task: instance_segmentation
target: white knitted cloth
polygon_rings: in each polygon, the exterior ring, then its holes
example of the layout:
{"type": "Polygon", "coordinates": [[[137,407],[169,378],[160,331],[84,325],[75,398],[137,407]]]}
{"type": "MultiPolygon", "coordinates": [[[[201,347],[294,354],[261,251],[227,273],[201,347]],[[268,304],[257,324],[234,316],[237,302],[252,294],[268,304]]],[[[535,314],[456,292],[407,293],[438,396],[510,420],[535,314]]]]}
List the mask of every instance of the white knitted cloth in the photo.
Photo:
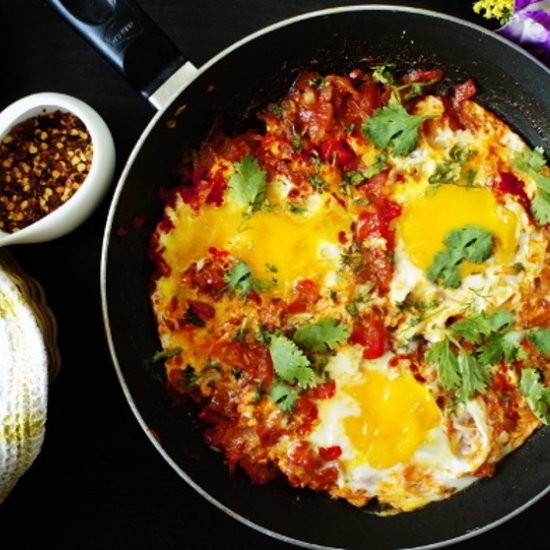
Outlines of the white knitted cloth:
{"type": "Polygon", "coordinates": [[[36,319],[35,312],[28,302],[28,298],[22,290],[21,280],[2,269],[0,262],[0,503],[3,501],[23,474],[27,471],[39,453],[44,439],[47,405],[48,379],[48,355],[42,331],[36,319]]]}

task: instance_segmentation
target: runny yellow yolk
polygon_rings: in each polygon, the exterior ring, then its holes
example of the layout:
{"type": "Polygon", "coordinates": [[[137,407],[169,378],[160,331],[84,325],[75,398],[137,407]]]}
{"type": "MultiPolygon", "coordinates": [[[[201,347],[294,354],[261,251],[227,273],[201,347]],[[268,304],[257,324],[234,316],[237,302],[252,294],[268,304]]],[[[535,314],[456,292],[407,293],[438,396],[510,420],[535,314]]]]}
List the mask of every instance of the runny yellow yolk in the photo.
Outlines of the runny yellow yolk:
{"type": "Polygon", "coordinates": [[[368,371],[361,384],[342,388],[343,391],[351,396],[360,408],[360,415],[343,418],[344,430],[358,454],[352,461],[352,466],[367,464],[376,469],[387,469],[397,464],[407,462],[414,454],[419,446],[427,440],[428,432],[439,424],[441,415],[434,400],[426,388],[419,383],[409,374],[392,379],[377,371],[368,371]]]}
{"type": "Polygon", "coordinates": [[[283,207],[254,212],[250,217],[243,216],[243,209],[228,200],[220,207],[205,204],[197,214],[185,203],[177,209],[177,220],[173,229],[164,239],[166,261],[182,273],[190,264],[208,256],[208,250],[212,247],[227,251],[237,259],[247,262],[254,278],[264,281],[277,280],[269,291],[272,295],[283,296],[290,293],[297,279],[311,279],[321,283],[327,273],[338,268],[340,259],[339,254],[330,253],[330,245],[338,245],[340,232],[350,232],[351,216],[331,197],[327,194],[322,203],[311,212],[293,213],[283,207]]]}
{"type": "MultiPolygon", "coordinates": [[[[432,194],[419,196],[405,204],[398,223],[398,231],[405,245],[406,251],[415,265],[424,271],[428,269],[437,254],[445,248],[443,242],[450,232],[468,225],[477,225],[492,232],[496,242],[494,253],[497,264],[502,265],[512,263],[517,244],[516,234],[518,221],[516,214],[500,205],[492,191],[487,188],[469,188],[453,185],[442,185],[432,194]]],[[[480,265],[464,263],[461,269],[461,276],[484,269],[480,265]]]]}

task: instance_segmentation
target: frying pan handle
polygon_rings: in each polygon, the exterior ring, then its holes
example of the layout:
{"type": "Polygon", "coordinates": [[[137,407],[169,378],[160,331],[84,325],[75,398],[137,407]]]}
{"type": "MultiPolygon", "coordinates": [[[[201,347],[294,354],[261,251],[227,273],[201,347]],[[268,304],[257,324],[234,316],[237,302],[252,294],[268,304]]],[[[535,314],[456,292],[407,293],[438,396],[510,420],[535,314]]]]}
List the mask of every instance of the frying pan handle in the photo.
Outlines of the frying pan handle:
{"type": "Polygon", "coordinates": [[[171,75],[187,64],[185,58],[172,42],[142,10],[133,0],[43,0],[85,38],[125,76],[126,80],[146,98],[150,98],[171,75]]]}

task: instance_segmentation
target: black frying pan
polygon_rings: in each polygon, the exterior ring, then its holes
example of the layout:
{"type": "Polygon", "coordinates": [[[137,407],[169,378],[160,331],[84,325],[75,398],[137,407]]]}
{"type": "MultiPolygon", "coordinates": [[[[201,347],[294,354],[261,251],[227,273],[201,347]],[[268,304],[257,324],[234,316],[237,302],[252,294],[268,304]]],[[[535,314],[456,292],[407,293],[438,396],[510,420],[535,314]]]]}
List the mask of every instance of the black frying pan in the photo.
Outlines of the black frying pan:
{"type": "Polygon", "coordinates": [[[364,62],[364,56],[397,63],[403,69],[415,66],[426,68],[441,67],[454,83],[474,77],[480,88],[478,100],[504,119],[532,145],[550,146],[550,72],[522,50],[482,28],[436,13],[392,6],[369,6],[330,10],[288,20],[245,39],[210,61],[197,73],[132,3],[111,1],[47,0],[107,54],[141,92],[160,108],[133,151],[116,190],[106,228],[102,262],[102,298],[108,339],[120,382],[135,415],[155,446],[176,471],[203,496],[240,521],[265,533],[306,546],[357,548],[435,547],[456,542],[486,530],[515,515],[548,492],[550,481],[550,429],[539,430],[524,446],[502,462],[493,478],[482,480],[462,493],[414,512],[384,518],[310,491],[299,491],[278,480],[264,486],[253,485],[244,473],[229,474],[221,458],[204,445],[201,428],[188,408],[175,406],[162,385],[154,382],[142,363],[160,348],[147,297],[152,266],[147,255],[149,233],[162,210],[158,187],[171,184],[171,174],[184,150],[197,148],[215,122],[228,132],[236,132],[253,123],[255,111],[284,95],[299,72],[307,68],[341,72],[364,62]],[[149,224],[122,237],[119,228],[131,228],[137,216],[146,216],[149,224]],[[158,88],[176,69],[179,76],[168,80],[159,94],[158,88]],[[174,99],[167,101],[166,96],[177,89],[174,99]]]}

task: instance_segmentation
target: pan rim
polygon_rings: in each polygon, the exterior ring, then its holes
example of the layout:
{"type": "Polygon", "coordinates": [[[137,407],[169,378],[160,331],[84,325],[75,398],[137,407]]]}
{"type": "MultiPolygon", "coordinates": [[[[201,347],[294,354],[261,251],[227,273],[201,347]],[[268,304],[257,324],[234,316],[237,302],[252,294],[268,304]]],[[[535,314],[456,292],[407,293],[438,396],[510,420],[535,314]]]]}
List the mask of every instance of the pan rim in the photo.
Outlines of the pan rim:
{"type": "MultiPolygon", "coordinates": [[[[110,202],[104,233],[101,251],[100,274],[100,294],[104,327],[111,358],[120,384],[126,399],[135,417],[152,444],[160,454],[182,479],[200,495],[220,510],[248,527],[282,542],[313,549],[339,550],[342,548],[315,544],[282,534],[260,525],[235,512],[207,492],[186,473],[170,456],[161,445],[147,425],[131,394],[119,363],[110,324],[109,307],[107,297],[107,261],[113,230],[113,223],[121,195],[135,161],[149,135],[162,117],[186,88],[211,67],[236,50],[260,37],[282,28],[302,21],[341,13],[370,11],[379,12],[409,13],[449,22],[467,28],[483,35],[491,40],[495,40],[514,50],[536,65],[550,76],[550,69],[528,51],[506,38],[475,23],[434,10],[398,4],[380,4],[342,6],[317,10],[290,17],[268,25],[236,41],[200,66],[193,75],[178,86],[171,100],[155,113],[140,135],[123,167],[110,202]]],[[[430,550],[444,547],[471,539],[503,524],[526,510],[550,492],[550,485],[524,504],[498,519],[488,524],[453,538],[421,546],[403,548],[403,550],[430,550]]]]}

